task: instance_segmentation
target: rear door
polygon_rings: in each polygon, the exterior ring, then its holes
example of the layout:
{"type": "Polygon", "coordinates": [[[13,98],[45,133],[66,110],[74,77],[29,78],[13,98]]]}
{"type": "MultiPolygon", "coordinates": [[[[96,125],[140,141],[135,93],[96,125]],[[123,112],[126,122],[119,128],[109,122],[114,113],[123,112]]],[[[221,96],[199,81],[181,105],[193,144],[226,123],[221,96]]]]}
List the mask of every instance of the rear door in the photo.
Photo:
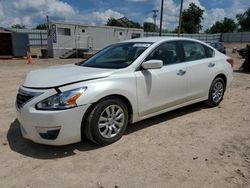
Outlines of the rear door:
{"type": "Polygon", "coordinates": [[[188,92],[189,100],[192,100],[204,97],[206,96],[210,87],[211,81],[213,78],[215,70],[216,65],[213,58],[213,50],[200,43],[191,41],[183,41],[181,42],[187,71],[188,87],[188,92]]]}

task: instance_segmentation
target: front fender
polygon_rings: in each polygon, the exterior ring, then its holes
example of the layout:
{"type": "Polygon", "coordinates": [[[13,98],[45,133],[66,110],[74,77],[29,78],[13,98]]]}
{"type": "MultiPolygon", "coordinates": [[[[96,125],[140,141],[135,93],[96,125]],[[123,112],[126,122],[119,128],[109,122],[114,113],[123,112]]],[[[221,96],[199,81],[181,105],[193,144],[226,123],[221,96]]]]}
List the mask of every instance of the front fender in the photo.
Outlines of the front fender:
{"type": "Polygon", "coordinates": [[[112,95],[120,95],[126,98],[130,103],[132,107],[133,113],[133,122],[136,121],[138,112],[137,99],[136,95],[137,97],[136,81],[134,73],[128,73],[130,74],[126,74],[117,76],[112,76],[105,78],[83,82],[78,83],[66,86],[59,88],[62,92],[65,91],[75,88],[82,87],[87,87],[87,88],[83,95],[77,99],[76,103],[79,105],[93,104],[105,97],[112,95]]]}

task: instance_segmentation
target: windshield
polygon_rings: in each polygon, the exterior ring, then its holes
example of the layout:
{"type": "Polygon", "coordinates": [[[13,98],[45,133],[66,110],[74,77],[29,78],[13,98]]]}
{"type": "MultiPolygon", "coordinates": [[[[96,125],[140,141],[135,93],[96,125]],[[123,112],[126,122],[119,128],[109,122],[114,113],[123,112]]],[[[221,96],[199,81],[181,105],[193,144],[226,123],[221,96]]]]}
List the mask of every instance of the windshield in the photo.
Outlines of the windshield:
{"type": "Polygon", "coordinates": [[[115,69],[124,68],[128,66],[144,52],[151,44],[151,43],[134,42],[132,43],[120,43],[109,46],[105,48],[96,54],[85,61],[80,63],[79,65],[82,66],[98,68],[110,68],[115,69]]]}

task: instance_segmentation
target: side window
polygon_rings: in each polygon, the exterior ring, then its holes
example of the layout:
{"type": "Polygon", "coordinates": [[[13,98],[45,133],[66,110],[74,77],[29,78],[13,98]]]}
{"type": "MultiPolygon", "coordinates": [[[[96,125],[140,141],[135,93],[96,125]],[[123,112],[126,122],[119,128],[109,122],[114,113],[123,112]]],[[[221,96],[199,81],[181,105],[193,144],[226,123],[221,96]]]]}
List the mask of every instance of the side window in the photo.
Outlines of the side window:
{"type": "Polygon", "coordinates": [[[71,31],[70,28],[62,28],[58,27],[57,29],[58,35],[70,36],[71,35],[71,31]]]}
{"type": "Polygon", "coordinates": [[[206,46],[205,47],[205,48],[207,52],[207,56],[208,58],[213,57],[214,57],[214,50],[206,46]]]}
{"type": "Polygon", "coordinates": [[[152,52],[150,54],[146,59],[147,60],[153,60],[151,59],[158,60],[162,60],[164,65],[172,64],[180,62],[180,57],[176,42],[167,42],[163,44],[162,44],[158,47],[152,52]]]}
{"type": "Polygon", "coordinates": [[[182,44],[183,44],[185,59],[185,61],[190,61],[202,59],[207,57],[206,54],[206,53],[205,49],[203,45],[196,42],[183,41],[182,44]]]}

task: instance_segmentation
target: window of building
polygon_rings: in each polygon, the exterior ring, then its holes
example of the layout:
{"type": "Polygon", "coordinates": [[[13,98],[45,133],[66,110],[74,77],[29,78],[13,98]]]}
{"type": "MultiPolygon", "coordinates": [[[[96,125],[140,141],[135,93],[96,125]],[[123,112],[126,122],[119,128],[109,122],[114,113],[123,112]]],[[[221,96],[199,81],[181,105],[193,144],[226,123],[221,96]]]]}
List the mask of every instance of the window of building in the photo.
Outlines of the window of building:
{"type": "Polygon", "coordinates": [[[136,38],[140,38],[141,36],[141,34],[139,33],[132,33],[131,37],[132,39],[136,38]]]}
{"type": "Polygon", "coordinates": [[[85,29],[82,29],[82,33],[85,33],[85,29]]]}
{"type": "Polygon", "coordinates": [[[62,35],[69,36],[71,35],[71,31],[70,28],[62,28],[58,27],[57,30],[58,35],[62,35]]]}

